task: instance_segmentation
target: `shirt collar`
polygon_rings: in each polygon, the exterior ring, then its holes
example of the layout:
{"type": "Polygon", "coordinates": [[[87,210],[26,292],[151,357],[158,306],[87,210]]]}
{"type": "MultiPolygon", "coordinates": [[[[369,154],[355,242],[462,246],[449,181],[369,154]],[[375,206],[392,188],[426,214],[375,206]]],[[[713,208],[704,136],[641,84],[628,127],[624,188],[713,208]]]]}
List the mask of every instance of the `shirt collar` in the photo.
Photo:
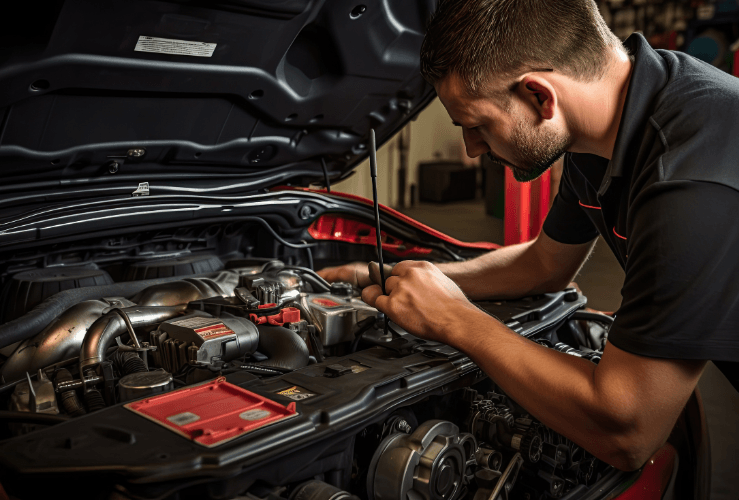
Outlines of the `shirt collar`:
{"type": "Polygon", "coordinates": [[[669,75],[667,66],[663,58],[652,48],[641,34],[634,33],[623,43],[634,59],[631,78],[612,158],[610,162],[599,191],[599,195],[603,195],[610,186],[612,178],[623,176],[625,168],[629,169],[633,168],[649,117],[653,114],[654,104],[654,99],[667,83],[669,75]]]}

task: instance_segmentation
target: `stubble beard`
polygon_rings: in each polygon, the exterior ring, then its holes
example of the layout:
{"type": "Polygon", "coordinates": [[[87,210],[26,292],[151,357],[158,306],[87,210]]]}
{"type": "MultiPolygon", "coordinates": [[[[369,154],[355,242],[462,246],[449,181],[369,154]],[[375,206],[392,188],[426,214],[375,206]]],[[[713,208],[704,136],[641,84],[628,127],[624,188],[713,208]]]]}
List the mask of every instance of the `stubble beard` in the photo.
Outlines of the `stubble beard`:
{"type": "Polygon", "coordinates": [[[516,124],[511,136],[511,144],[516,156],[512,159],[516,165],[509,165],[516,180],[520,182],[530,182],[541,176],[558,160],[565,154],[572,144],[572,140],[568,133],[560,133],[552,128],[536,127],[534,122],[522,117],[516,124]]]}

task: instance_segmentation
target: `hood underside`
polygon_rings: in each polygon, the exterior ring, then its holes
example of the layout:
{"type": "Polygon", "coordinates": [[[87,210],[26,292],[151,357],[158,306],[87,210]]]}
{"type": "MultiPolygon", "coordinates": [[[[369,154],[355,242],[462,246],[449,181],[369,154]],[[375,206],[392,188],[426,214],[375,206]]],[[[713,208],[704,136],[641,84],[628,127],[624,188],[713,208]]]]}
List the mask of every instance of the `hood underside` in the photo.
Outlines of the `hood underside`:
{"type": "Polygon", "coordinates": [[[274,178],[274,184],[306,185],[324,179],[324,167],[333,181],[345,177],[366,155],[370,127],[376,129],[379,144],[387,140],[434,97],[434,91],[419,74],[419,53],[425,25],[436,0],[321,0],[127,1],[58,0],[41,9],[26,3],[14,21],[16,32],[3,34],[0,49],[0,161],[5,187],[60,181],[106,182],[167,177],[196,183],[213,176],[274,178]]]}

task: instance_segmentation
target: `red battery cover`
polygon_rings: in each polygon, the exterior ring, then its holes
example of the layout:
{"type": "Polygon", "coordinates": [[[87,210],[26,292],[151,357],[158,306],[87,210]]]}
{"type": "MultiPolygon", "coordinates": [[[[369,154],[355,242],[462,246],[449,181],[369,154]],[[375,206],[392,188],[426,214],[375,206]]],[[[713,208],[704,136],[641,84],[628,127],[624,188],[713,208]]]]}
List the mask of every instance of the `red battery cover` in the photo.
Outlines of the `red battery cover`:
{"type": "Polygon", "coordinates": [[[285,407],[269,399],[241,388],[225,381],[225,377],[220,377],[214,381],[201,385],[182,389],[158,396],[126,404],[124,407],[177,433],[205,447],[218,446],[250,432],[297,415],[296,406],[294,402],[285,407]]]}

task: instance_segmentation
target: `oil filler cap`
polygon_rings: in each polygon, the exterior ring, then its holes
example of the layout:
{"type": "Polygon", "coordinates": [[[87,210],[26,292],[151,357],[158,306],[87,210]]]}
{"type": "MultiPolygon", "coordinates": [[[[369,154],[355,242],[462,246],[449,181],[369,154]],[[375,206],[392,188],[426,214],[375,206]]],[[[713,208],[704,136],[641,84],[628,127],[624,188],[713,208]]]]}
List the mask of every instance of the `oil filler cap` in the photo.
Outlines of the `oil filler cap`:
{"type": "Polygon", "coordinates": [[[351,297],[353,294],[353,289],[351,284],[344,282],[335,282],[330,285],[330,293],[333,295],[348,297],[351,297]]]}

